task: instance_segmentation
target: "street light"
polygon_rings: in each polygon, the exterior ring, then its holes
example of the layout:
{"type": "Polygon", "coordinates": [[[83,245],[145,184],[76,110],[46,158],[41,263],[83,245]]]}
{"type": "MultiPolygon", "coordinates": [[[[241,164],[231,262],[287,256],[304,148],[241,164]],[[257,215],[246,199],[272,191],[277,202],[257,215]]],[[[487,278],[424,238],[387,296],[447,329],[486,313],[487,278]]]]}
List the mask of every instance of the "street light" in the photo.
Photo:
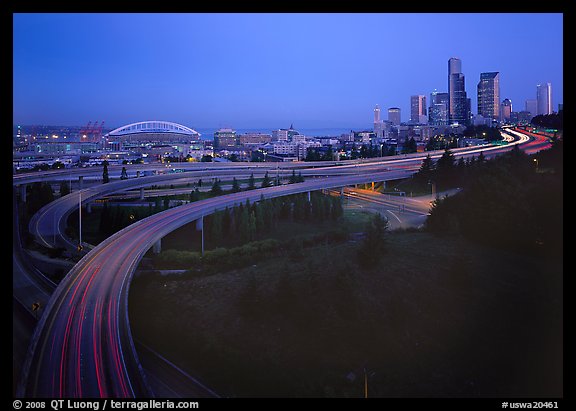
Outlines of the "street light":
{"type": "Polygon", "coordinates": [[[536,164],[536,172],[538,172],[538,164],[539,166],[538,160],[539,159],[535,158],[533,160],[536,164]]]}

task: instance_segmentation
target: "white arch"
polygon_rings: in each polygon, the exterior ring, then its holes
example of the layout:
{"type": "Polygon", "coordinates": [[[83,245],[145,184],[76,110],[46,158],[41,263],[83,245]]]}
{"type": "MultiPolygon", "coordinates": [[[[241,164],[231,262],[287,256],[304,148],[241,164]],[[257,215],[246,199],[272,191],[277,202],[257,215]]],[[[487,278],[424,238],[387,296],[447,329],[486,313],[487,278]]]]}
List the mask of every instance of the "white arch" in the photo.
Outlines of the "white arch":
{"type": "Polygon", "coordinates": [[[156,120],[151,121],[146,121],[129,124],[118,128],[107,133],[106,136],[119,136],[128,134],[132,134],[150,132],[172,132],[190,135],[195,135],[200,136],[200,133],[188,127],[176,123],[156,120]]]}

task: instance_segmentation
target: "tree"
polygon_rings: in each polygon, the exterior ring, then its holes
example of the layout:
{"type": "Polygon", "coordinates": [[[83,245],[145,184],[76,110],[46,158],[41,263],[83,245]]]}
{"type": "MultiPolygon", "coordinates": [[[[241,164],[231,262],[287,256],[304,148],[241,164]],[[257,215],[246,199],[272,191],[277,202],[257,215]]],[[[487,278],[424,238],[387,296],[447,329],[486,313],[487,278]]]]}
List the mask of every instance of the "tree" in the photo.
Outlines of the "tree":
{"type": "Polygon", "coordinates": [[[417,152],[417,144],[413,136],[406,143],[403,148],[402,153],[405,154],[413,153],[417,152]]]}
{"type": "Polygon", "coordinates": [[[293,169],[292,173],[289,179],[289,184],[292,184],[297,182],[297,177],[295,173],[295,170],[293,169]]]}
{"type": "Polygon", "coordinates": [[[416,173],[415,178],[426,185],[431,178],[433,174],[434,168],[434,162],[429,153],[422,161],[421,166],[418,172],[416,173]]]}
{"type": "Polygon", "coordinates": [[[68,182],[66,181],[61,181],[60,186],[60,196],[62,197],[70,193],[70,187],[68,182]]]}
{"type": "Polygon", "coordinates": [[[122,169],[120,179],[123,180],[128,179],[128,177],[126,167],[122,167],[122,169]]]}
{"type": "Polygon", "coordinates": [[[202,180],[201,177],[198,181],[197,185],[199,186],[197,187],[202,187],[202,180]]]}
{"type": "Polygon", "coordinates": [[[268,172],[267,170],[261,184],[261,188],[271,187],[271,180],[269,176],[268,177],[268,172]]]}
{"type": "Polygon", "coordinates": [[[233,193],[240,192],[241,190],[240,184],[239,183],[235,176],[233,179],[231,191],[233,193]]]}
{"type": "Polygon", "coordinates": [[[191,202],[198,201],[200,198],[199,191],[197,187],[196,189],[190,192],[189,201],[191,202]]]}
{"type": "Polygon", "coordinates": [[[215,179],[211,188],[210,193],[215,196],[218,195],[222,194],[223,191],[221,187],[221,183],[220,179],[215,179]]]}
{"type": "Polygon", "coordinates": [[[252,172],[251,174],[248,181],[248,189],[255,189],[255,182],[254,175],[252,172]]]}
{"type": "Polygon", "coordinates": [[[213,157],[211,155],[207,154],[205,155],[203,155],[201,159],[201,162],[211,162],[213,161],[213,157]]]}
{"type": "Polygon", "coordinates": [[[108,165],[108,161],[105,160],[103,163],[103,184],[107,183],[110,181],[109,178],[108,165]]]}
{"type": "Polygon", "coordinates": [[[304,178],[301,173],[300,171],[298,174],[297,181],[295,182],[304,182],[304,178]]]}
{"type": "Polygon", "coordinates": [[[370,219],[366,226],[365,232],[365,236],[360,246],[357,251],[358,264],[364,268],[371,268],[376,266],[385,252],[386,251],[385,240],[385,234],[389,226],[388,219],[379,214],[375,214],[373,218],[370,219]]]}
{"type": "Polygon", "coordinates": [[[439,184],[441,184],[446,188],[450,186],[455,180],[455,159],[453,154],[448,147],[446,148],[443,154],[436,164],[437,173],[439,184]]]}
{"type": "Polygon", "coordinates": [[[213,243],[216,244],[222,239],[223,227],[223,213],[220,211],[213,213],[210,220],[210,237],[213,243]]]}

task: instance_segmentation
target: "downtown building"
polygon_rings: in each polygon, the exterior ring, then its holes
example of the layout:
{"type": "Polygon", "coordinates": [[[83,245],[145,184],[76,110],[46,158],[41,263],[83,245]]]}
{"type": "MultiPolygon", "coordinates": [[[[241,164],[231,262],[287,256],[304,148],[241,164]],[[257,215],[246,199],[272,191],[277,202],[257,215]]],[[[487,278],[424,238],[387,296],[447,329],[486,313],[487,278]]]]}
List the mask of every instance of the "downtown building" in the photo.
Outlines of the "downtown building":
{"type": "Polygon", "coordinates": [[[410,100],[411,102],[411,113],[410,122],[414,124],[427,124],[428,120],[426,113],[426,97],[423,95],[413,95],[410,100]]]}
{"type": "Polygon", "coordinates": [[[512,101],[506,98],[502,102],[500,106],[500,121],[503,123],[509,123],[512,119],[512,101]]]}
{"type": "Polygon", "coordinates": [[[448,62],[448,83],[449,105],[448,111],[449,119],[449,124],[458,124],[465,125],[469,124],[470,116],[470,101],[467,97],[465,89],[465,77],[461,69],[461,60],[457,58],[450,58],[448,62]]]}
{"type": "Polygon", "coordinates": [[[401,113],[400,108],[396,107],[392,107],[388,109],[388,121],[392,123],[392,125],[399,126],[401,123],[401,113]]]}
{"type": "Polygon", "coordinates": [[[551,83],[537,84],[537,115],[543,115],[552,114],[552,90],[551,83]]]}
{"type": "Polygon", "coordinates": [[[230,128],[222,128],[215,132],[214,133],[214,149],[227,149],[236,148],[238,145],[238,141],[236,131],[230,128]]]}
{"type": "Polygon", "coordinates": [[[499,109],[500,95],[499,72],[487,72],[480,74],[480,80],[477,86],[477,99],[478,109],[477,113],[486,119],[490,119],[496,122],[500,117],[499,109]]]}
{"type": "Polygon", "coordinates": [[[447,93],[437,92],[436,90],[430,94],[429,120],[428,123],[434,126],[444,126],[448,125],[449,119],[448,115],[449,99],[449,94],[447,93]]]}

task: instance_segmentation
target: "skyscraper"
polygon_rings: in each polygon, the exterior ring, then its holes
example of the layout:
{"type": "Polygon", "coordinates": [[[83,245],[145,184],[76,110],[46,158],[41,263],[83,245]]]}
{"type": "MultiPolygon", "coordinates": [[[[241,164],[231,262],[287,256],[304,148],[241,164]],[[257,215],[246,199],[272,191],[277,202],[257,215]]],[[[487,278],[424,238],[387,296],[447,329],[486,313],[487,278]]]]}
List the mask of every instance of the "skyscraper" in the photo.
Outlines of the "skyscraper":
{"type": "Polygon", "coordinates": [[[388,121],[392,122],[393,125],[400,125],[401,121],[401,115],[400,108],[394,107],[392,107],[388,109],[388,121]]]}
{"type": "Polygon", "coordinates": [[[537,100],[535,99],[527,99],[525,103],[525,111],[530,112],[531,116],[531,117],[535,117],[537,114],[537,100]]]}
{"type": "Polygon", "coordinates": [[[449,105],[449,123],[452,124],[456,123],[465,125],[469,123],[467,104],[467,98],[465,88],[465,77],[461,70],[461,60],[457,58],[450,58],[448,62],[448,83],[449,105]]]}
{"type": "Polygon", "coordinates": [[[500,108],[500,121],[502,122],[506,122],[510,121],[511,117],[512,107],[512,101],[506,98],[502,102],[500,108]]]}
{"type": "Polygon", "coordinates": [[[377,138],[379,138],[383,137],[383,124],[381,120],[380,119],[380,109],[378,105],[376,105],[374,109],[374,128],[373,128],[377,138]]]}
{"type": "Polygon", "coordinates": [[[448,117],[449,97],[449,93],[442,93],[435,91],[430,94],[429,122],[430,125],[448,125],[448,117]]]}
{"type": "Polygon", "coordinates": [[[480,74],[480,80],[477,87],[478,109],[478,114],[482,115],[484,118],[499,119],[500,84],[499,86],[499,72],[487,72],[480,74]]]}
{"type": "Polygon", "coordinates": [[[412,95],[411,98],[411,115],[410,122],[415,123],[421,124],[426,122],[426,97],[423,95],[412,95]]]}
{"type": "Polygon", "coordinates": [[[544,84],[537,84],[537,115],[546,114],[552,114],[552,94],[551,83],[546,83],[544,84]]]}

